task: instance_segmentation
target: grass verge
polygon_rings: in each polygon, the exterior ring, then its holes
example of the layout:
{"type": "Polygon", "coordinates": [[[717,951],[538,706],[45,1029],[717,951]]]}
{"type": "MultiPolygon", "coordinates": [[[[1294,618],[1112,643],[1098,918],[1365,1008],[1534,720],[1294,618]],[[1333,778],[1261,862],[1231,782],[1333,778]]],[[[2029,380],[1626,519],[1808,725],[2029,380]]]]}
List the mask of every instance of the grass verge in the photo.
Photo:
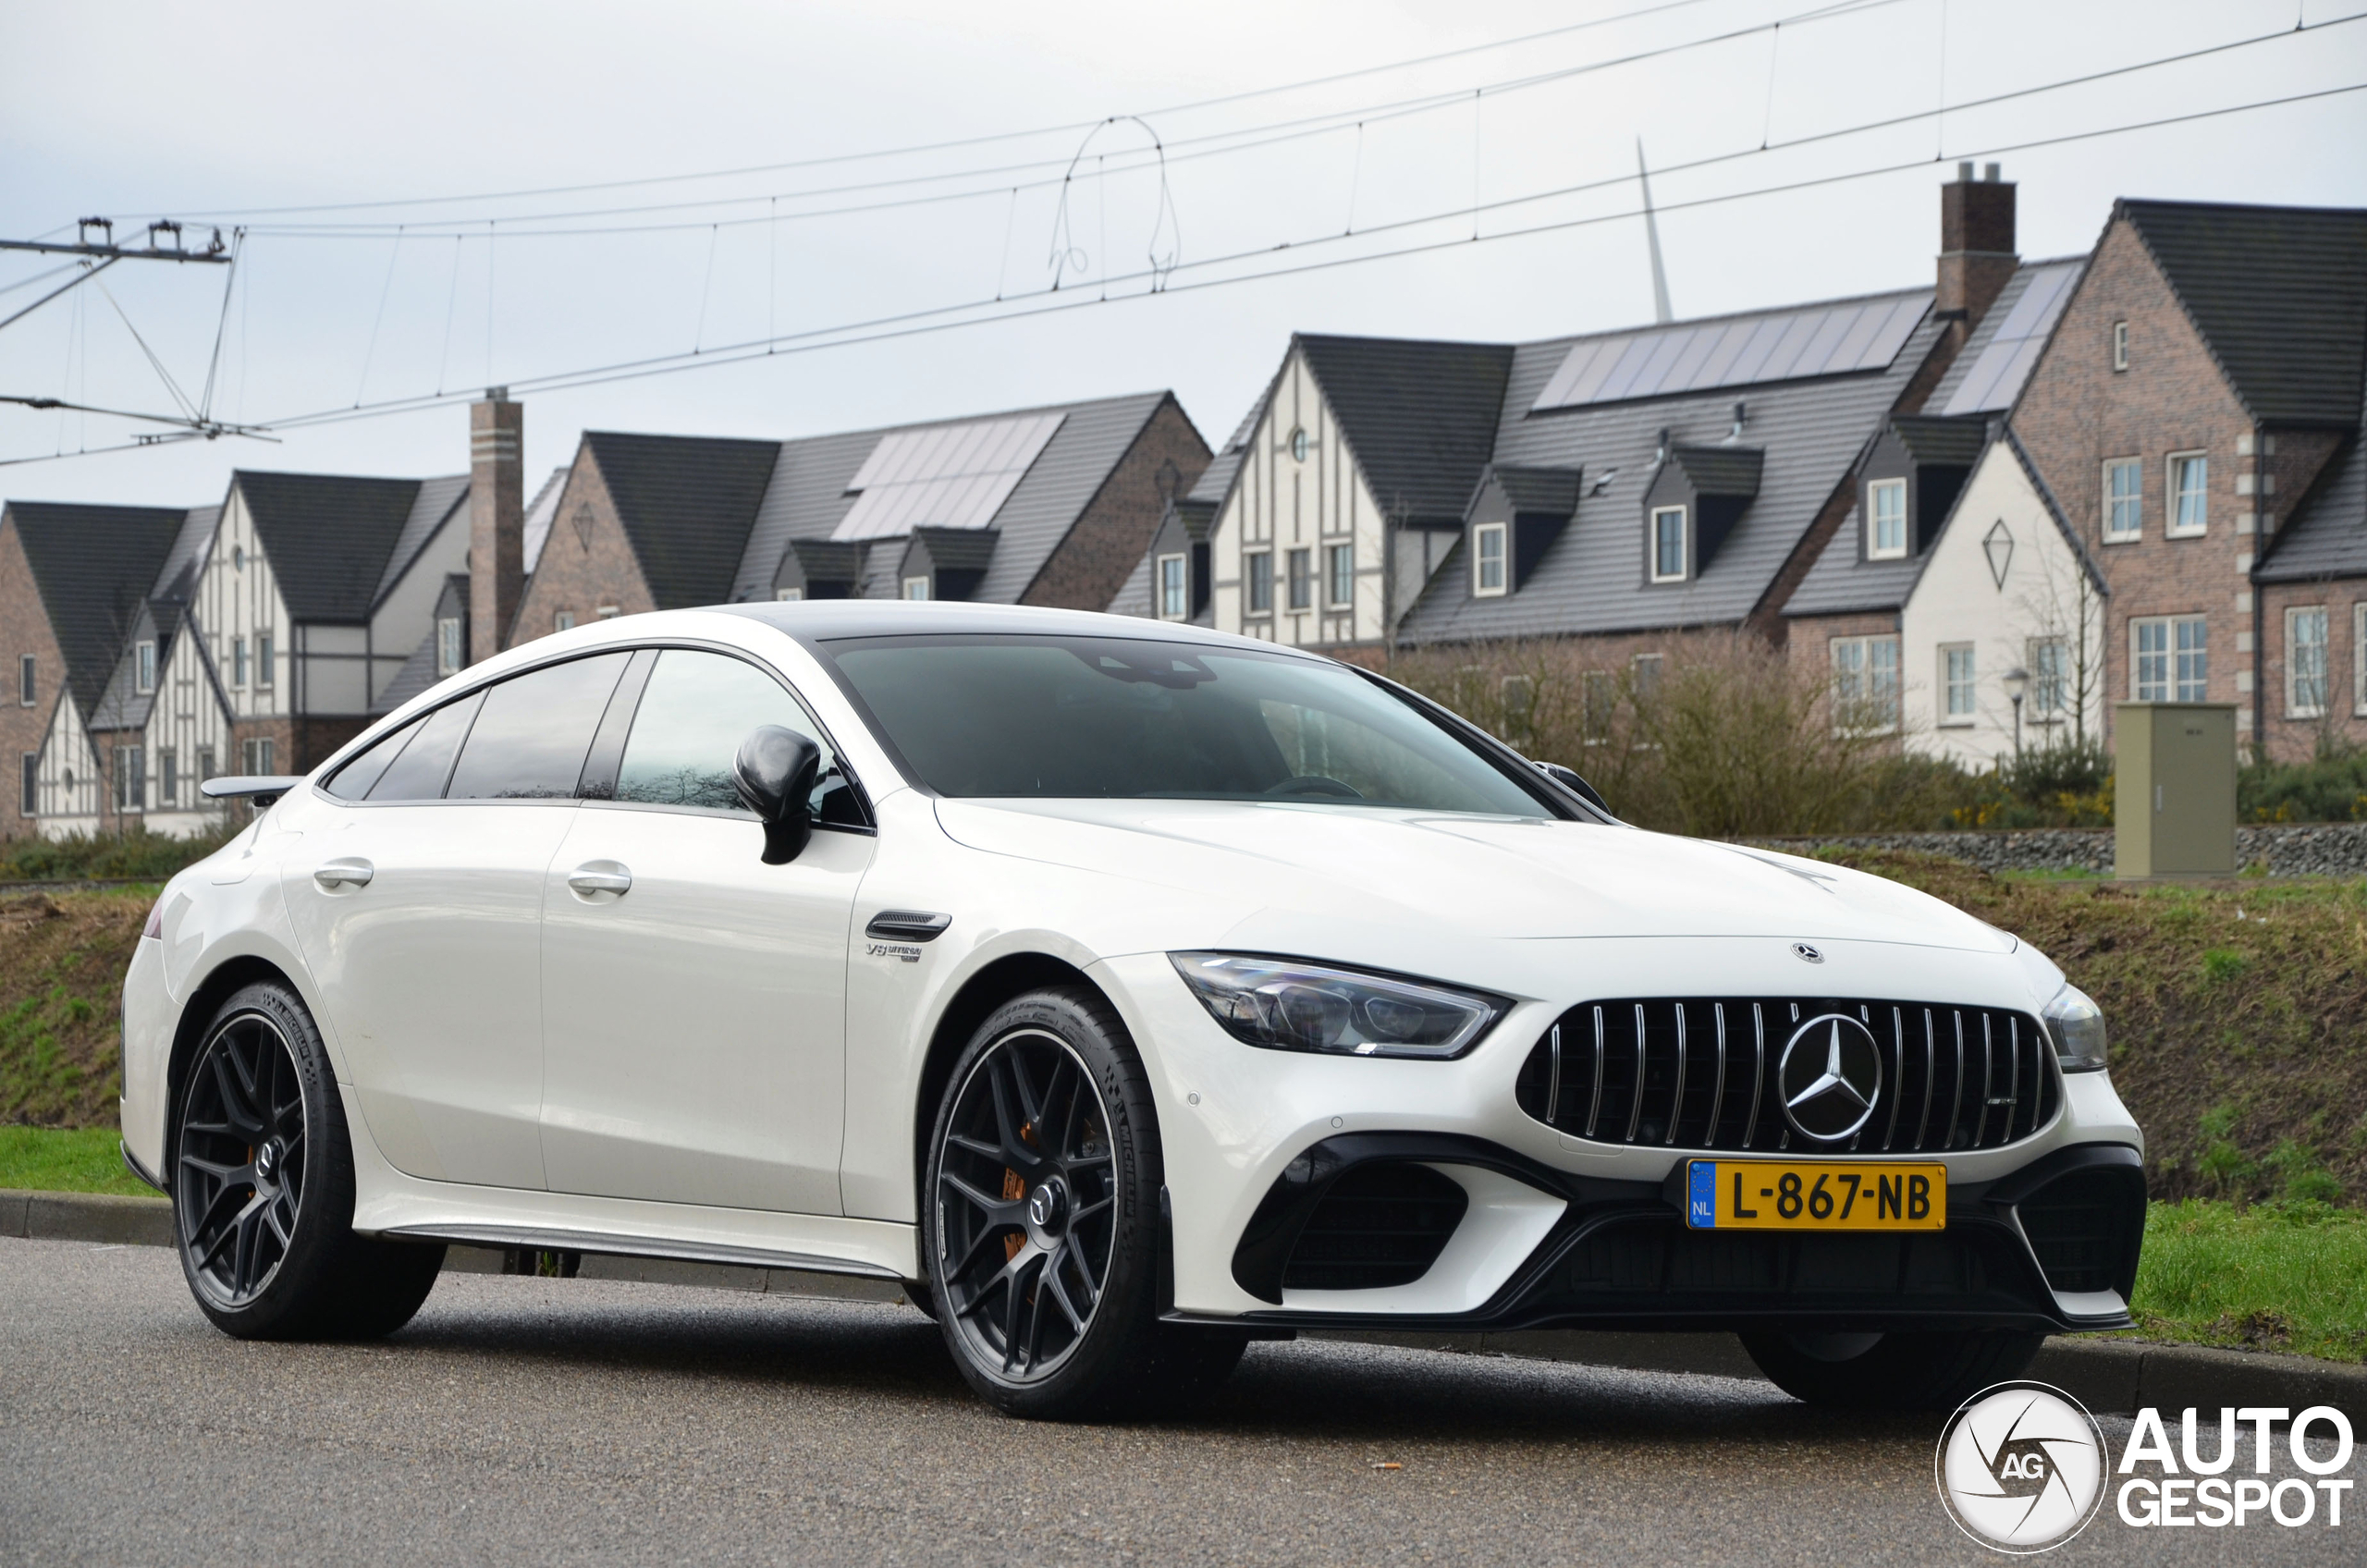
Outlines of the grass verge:
{"type": "Polygon", "coordinates": [[[0,1126],[0,1188],[154,1196],[153,1191],[130,1174],[121,1162],[118,1130],[112,1126],[65,1129],[0,1126]]]}
{"type": "Polygon", "coordinates": [[[31,893],[0,900],[0,1122],[53,1127],[114,1126],[120,1090],[119,1013],[124,974],[158,888],[139,887],[90,892],[31,893]]]}
{"type": "Polygon", "coordinates": [[[2133,1308],[2140,1328],[2129,1337],[2213,1346],[2287,1352],[2350,1363],[2367,1362],[2367,1213],[2305,1201],[2243,1207],[2210,1199],[2152,1205],[2133,1308]]]}

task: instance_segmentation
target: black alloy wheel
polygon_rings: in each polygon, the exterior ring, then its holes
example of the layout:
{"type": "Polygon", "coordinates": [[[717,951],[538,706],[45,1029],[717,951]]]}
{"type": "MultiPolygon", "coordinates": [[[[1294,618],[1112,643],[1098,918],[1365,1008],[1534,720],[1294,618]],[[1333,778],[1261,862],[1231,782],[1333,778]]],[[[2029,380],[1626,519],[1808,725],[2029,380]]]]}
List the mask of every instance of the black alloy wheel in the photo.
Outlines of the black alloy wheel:
{"type": "Polygon", "coordinates": [[[1098,1088],[1073,1049],[1057,1035],[1038,1027],[1021,1027],[999,1037],[976,1061],[958,1093],[941,1143],[936,1182],[940,1243],[938,1274],[942,1303],[975,1356],[1013,1384],[1039,1383],[1058,1371],[1085,1338],[1106,1292],[1114,1248],[1118,1189],[1110,1116],[1098,1088]]]}
{"type": "Polygon", "coordinates": [[[166,1153],[178,1255],[197,1305],[224,1332],[249,1339],[360,1339],[386,1335],[409,1321],[432,1290],[446,1252],[442,1246],[389,1242],[354,1233],[354,1159],[340,1096],[317,1030],[300,1000],[282,985],[267,982],[246,986],[223,1002],[182,1076],[166,1153]]]}
{"type": "Polygon", "coordinates": [[[208,1043],[190,1077],[181,1128],[175,1188],[179,1232],[193,1286],[212,1304],[229,1311],[251,1305],[276,1274],[295,1237],[306,1182],[308,1150],[304,1081],[284,1035],[266,1014],[251,1011],[228,1020],[208,1043]]]}
{"type": "Polygon", "coordinates": [[[1213,1390],[1240,1360],[1245,1333],[1159,1322],[1162,1170],[1157,1119],[1146,1071],[1123,1026],[1100,993],[1082,985],[1035,991],[1006,1003],[986,1020],[953,1067],[935,1120],[922,1202],[926,1288],[941,1331],[963,1376],[985,1399],[1010,1415],[1058,1419],[1173,1411],[1213,1390]]]}

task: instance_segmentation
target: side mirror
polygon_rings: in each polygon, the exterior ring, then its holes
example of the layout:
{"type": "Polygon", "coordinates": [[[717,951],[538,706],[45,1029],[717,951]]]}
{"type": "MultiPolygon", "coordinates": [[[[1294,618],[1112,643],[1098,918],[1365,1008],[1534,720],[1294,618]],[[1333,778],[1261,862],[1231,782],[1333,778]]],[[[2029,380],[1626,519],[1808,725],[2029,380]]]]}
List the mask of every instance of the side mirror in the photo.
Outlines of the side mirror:
{"type": "Polygon", "coordinates": [[[783,864],[794,860],[807,844],[812,829],[809,802],[819,772],[822,753],[815,740],[785,727],[769,725],[755,729],[741,744],[733,764],[733,784],[742,801],[757,815],[765,829],[764,864],[783,864]]]}
{"type": "Polygon", "coordinates": [[[1608,813],[1610,809],[1600,794],[1576,771],[1562,765],[1534,760],[1531,765],[1539,771],[1595,806],[1608,813]]]}

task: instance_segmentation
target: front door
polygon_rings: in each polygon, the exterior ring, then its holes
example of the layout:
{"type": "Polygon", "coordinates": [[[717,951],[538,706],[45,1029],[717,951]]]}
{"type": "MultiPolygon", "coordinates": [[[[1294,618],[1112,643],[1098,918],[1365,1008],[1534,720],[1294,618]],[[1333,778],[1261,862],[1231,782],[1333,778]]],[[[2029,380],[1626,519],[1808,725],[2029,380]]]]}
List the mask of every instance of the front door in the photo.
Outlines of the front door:
{"type": "MultiPolygon", "coordinates": [[[[779,723],[823,740],[802,706],[774,676],[752,662],[717,652],[672,647],[656,654],[610,786],[579,809],[548,871],[544,899],[544,1161],[553,1191],[798,1213],[838,1214],[843,1090],[844,982],[853,897],[874,846],[868,831],[822,827],[794,863],[762,864],[763,830],[733,793],[730,766],[741,742],[757,726],[779,723]]],[[[843,799],[842,780],[825,780],[843,799]]]]}

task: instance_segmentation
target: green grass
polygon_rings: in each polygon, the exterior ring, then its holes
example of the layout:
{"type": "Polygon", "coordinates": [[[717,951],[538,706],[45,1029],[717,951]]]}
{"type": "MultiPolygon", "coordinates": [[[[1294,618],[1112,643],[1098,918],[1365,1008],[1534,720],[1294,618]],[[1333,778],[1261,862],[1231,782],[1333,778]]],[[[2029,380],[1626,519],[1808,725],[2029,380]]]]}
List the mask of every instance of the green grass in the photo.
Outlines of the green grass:
{"type": "Polygon", "coordinates": [[[2284,1351],[2353,1363],[2367,1360],[2367,1212],[2307,1201],[2238,1207],[2225,1202],[2197,1199],[2152,1206],[2136,1292],[2137,1337],[2207,1345],[2284,1351]]]}
{"type": "Polygon", "coordinates": [[[119,1133],[113,1126],[63,1130],[0,1125],[0,1188],[153,1195],[153,1190],[129,1173],[118,1150],[119,1133]]]}

